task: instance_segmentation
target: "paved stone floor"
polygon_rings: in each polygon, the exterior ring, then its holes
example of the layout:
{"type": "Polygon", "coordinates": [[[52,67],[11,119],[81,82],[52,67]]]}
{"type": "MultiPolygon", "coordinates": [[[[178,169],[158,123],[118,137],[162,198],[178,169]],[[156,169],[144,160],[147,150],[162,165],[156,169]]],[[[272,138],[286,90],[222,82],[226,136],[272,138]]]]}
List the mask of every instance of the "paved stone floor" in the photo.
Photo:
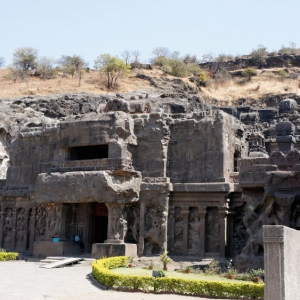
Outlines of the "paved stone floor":
{"type": "Polygon", "coordinates": [[[160,295],[140,293],[129,293],[113,291],[108,291],[100,289],[94,281],[90,279],[91,266],[86,265],[53,269],[49,269],[39,268],[39,264],[33,262],[17,261],[11,262],[0,262],[0,300],[41,300],[45,299],[74,300],[104,300],[108,299],[112,300],[116,299],[145,300],[168,300],[200,299],[204,300],[206,298],[201,298],[188,296],[172,295],[160,295]]]}

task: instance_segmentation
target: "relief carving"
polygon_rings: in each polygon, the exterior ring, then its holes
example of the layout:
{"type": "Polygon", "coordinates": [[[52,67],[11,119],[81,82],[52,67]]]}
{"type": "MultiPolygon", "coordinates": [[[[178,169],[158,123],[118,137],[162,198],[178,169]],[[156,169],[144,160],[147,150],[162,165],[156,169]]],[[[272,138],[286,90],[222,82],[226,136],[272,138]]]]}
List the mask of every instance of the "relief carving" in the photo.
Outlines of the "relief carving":
{"type": "Polygon", "coordinates": [[[212,207],[207,209],[206,222],[206,242],[205,246],[206,248],[206,252],[211,253],[219,253],[220,247],[220,222],[219,217],[218,210],[216,207],[212,207]]]}
{"type": "Polygon", "coordinates": [[[60,229],[61,213],[61,207],[60,205],[48,204],[46,207],[47,226],[48,236],[50,238],[59,236],[60,229]]]}
{"type": "Polygon", "coordinates": [[[138,242],[139,234],[139,208],[136,206],[132,206],[132,205],[126,207],[126,212],[128,224],[128,228],[126,238],[126,242],[132,242],[136,243],[138,242]]]}
{"type": "Polygon", "coordinates": [[[26,221],[25,214],[25,210],[24,208],[20,208],[17,210],[16,231],[16,240],[18,244],[18,241],[23,241],[25,233],[25,226],[27,219],[26,221]]]}
{"type": "Polygon", "coordinates": [[[164,246],[166,237],[165,234],[166,227],[167,213],[161,205],[156,207],[147,207],[147,210],[145,218],[145,236],[144,234],[145,242],[145,255],[149,255],[161,253],[165,251],[164,246]]]}
{"type": "Polygon", "coordinates": [[[188,235],[188,254],[191,255],[199,255],[200,247],[200,232],[201,228],[200,221],[200,216],[197,208],[195,207],[191,207],[189,213],[188,235]]]}
{"type": "Polygon", "coordinates": [[[37,240],[39,240],[45,237],[46,225],[46,212],[44,207],[43,206],[39,206],[36,210],[35,227],[35,236],[37,240]]]}

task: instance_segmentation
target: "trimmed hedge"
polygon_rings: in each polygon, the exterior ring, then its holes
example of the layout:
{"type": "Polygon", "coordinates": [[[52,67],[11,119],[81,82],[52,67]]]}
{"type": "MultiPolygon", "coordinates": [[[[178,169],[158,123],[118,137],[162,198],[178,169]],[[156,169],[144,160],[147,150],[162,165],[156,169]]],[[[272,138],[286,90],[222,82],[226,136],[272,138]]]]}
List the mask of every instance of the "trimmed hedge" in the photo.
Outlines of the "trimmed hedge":
{"type": "Polygon", "coordinates": [[[0,261],[3,261],[16,260],[18,256],[18,253],[12,252],[0,252],[0,261]]]}
{"type": "Polygon", "coordinates": [[[124,287],[134,289],[149,290],[153,290],[157,292],[170,292],[189,295],[206,296],[229,298],[240,298],[263,299],[264,295],[264,284],[246,283],[238,283],[211,281],[190,280],[186,279],[166,277],[156,278],[148,276],[127,275],[117,274],[110,271],[110,269],[127,266],[128,262],[128,258],[123,256],[119,257],[114,257],[97,260],[92,265],[92,273],[94,277],[99,283],[108,287],[124,287]]]}

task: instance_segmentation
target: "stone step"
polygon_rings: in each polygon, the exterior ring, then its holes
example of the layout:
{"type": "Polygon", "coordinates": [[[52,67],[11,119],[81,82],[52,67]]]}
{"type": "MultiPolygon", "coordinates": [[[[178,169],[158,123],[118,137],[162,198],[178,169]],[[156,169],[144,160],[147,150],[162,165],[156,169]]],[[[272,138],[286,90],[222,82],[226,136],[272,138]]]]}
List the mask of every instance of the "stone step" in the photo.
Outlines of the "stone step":
{"type": "Polygon", "coordinates": [[[82,260],[84,259],[80,258],[63,258],[65,259],[60,259],[55,261],[48,264],[44,264],[40,265],[40,268],[45,268],[49,269],[62,267],[68,265],[74,265],[72,264],[77,263],[82,260]]]}

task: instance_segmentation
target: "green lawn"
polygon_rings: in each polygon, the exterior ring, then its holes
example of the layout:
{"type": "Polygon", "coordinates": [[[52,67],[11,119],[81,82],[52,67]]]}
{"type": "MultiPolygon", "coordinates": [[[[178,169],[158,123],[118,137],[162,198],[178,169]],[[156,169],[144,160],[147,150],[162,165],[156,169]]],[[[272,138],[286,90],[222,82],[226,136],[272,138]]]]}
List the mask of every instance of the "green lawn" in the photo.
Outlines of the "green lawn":
{"type": "MultiPolygon", "coordinates": [[[[247,283],[249,281],[243,281],[231,279],[227,279],[226,277],[215,275],[210,275],[200,274],[190,273],[188,274],[179,272],[171,271],[165,271],[166,275],[169,277],[177,278],[181,278],[195,280],[216,281],[238,282],[243,282],[247,283]]],[[[145,269],[139,268],[129,268],[121,267],[123,268],[111,269],[112,272],[125,275],[137,275],[148,276],[152,276],[152,270],[145,269]]]]}

